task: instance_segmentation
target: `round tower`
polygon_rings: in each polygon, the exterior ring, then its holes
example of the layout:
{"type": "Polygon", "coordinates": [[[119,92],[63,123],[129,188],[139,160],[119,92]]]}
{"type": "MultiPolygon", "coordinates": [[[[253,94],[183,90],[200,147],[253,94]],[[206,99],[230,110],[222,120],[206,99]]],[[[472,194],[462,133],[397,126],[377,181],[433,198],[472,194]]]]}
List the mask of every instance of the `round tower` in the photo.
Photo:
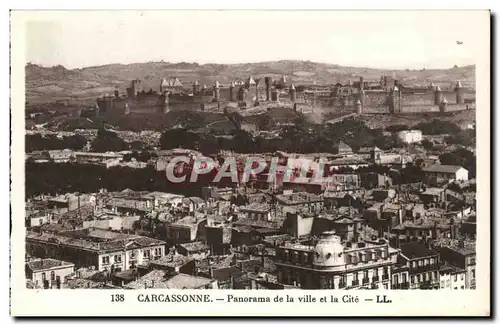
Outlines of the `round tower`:
{"type": "Polygon", "coordinates": [[[296,100],[296,90],[294,84],[291,84],[289,92],[290,94],[290,100],[293,102],[297,101],[296,100]]]}
{"type": "Polygon", "coordinates": [[[217,103],[220,99],[220,85],[218,81],[215,82],[214,91],[214,98],[216,102],[217,100],[217,103]]]}
{"type": "Polygon", "coordinates": [[[163,113],[168,113],[170,111],[169,102],[170,93],[168,92],[164,92],[163,97],[164,102],[163,105],[163,113]]]}
{"type": "Polygon", "coordinates": [[[319,267],[323,269],[332,270],[343,269],[345,268],[344,247],[341,243],[341,238],[335,234],[331,231],[322,234],[318,242],[314,247],[313,260],[313,265],[319,267]]]}
{"type": "Polygon", "coordinates": [[[358,99],[356,102],[355,107],[356,105],[356,112],[357,114],[361,114],[363,113],[362,110],[362,104],[360,100],[358,99]]]}
{"type": "Polygon", "coordinates": [[[362,106],[366,105],[365,104],[365,92],[363,88],[361,91],[360,89],[359,96],[359,101],[360,101],[362,106]]]}
{"type": "Polygon", "coordinates": [[[271,101],[271,97],[272,97],[271,93],[272,85],[272,81],[271,77],[265,77],[266,95],[266,101],[271,101]]]}
{"type": "Polygon", "coordinates": [[[136,95],[142,91],[142,83],[140,79],[138,78],[134,80],[133,80],[131,85],[132,89],[132,92],[135,97],[136,95]]]}
{"type": "Polygon", "coordinates": [[[234,81],[233,81],[230,86],[229,89],[229,99],[231,102],[235,102],[236,101],[235,86],[234,81]]]}
{"type": "Polygon", "coordinates": [[[460,81],[457,81],[455,89],[456,95],[456,103],[459,104],[464,104],[464,89],[460,81]]]}
{"type": "Polygon", "coordinates": [[[436,86],[434,93],[434,104],[436,105],[440,105],[442,101],[442,91],[440,87],[438,86],[436,86]]]}
{"type": "Polygon", "coordinates": [[[200,85],[198,80],[196,80],[193,84],[193,95],[199,95],[200,91],[200,85]]]}
{"type": "Polygon", "coordinates": [[[248,91],[244,87],[240,87],[238,91],[238,101],[240,101],[240,102],[245,100],[246,94],[248,91]]]}
{"type": "Polygon", "coordinates": [[[274,89],[272,92],[271,96],[271,100],[276,102],[279,101],[279,94],[278,90],[274,89]]]}
{"type": "Polygon", "coordinates": [[[442,100],[440,104],[440,110],[441,112],[445,112],[447,111],[448,101],[447,102],[446,98],[442,98],[442,100]]]}
{"type": "Polygon", "coordinates": [[[391,114],[395,113],[399,113],[401,110],[400,96],[400,92],[398,87],[395,86],[391,88],[390,93],[390,97],[389,110],[391,114]]]}

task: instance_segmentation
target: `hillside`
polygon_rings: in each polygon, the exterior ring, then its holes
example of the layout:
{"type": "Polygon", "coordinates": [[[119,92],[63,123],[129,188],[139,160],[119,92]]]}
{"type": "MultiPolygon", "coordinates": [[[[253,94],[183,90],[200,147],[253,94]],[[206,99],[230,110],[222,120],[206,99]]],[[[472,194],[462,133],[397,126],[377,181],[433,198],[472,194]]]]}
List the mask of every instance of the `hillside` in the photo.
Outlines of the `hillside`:
{"type": "Polygon", "coordinates": [[[222,84],[228,83],[237,78],[244,79],[250,76],[257,78],[267,76],[278,78],[284,75],[292,82],[298,84],[333,84],[337,82],[345,83],[351,80],[357,80],[361,75],[367,80],[379,80],[381,75],[395,76],[405,84],[410,85],[424,85],[432,82],[445,88],[449,87],[459,79],[466,87],[474,88],[475,82],[475,66],[469,66],[438,70],[387,70],[367,68],[345,67],[331,64],[317,63],[306,61],[287,61],[281,61],[239,64],[209,64],[153,62],[128,64],[115,64],[77,69],[67,69],[62,66],[46,67],[30,64],[26,65],[26,100],[30,103],[42,103],[70,99],[76,102],[84,102],[93,103],[95,97],[107,93],[111,93],[118,88],[120,92],[124,92],[130,81],[135,78],[141,78],[145,89],[158,90],[160,81],[164,77],[178,76],[184,84],[188,86],[196,80],[208,85],[212,84],[217,80],[222,84]]]}

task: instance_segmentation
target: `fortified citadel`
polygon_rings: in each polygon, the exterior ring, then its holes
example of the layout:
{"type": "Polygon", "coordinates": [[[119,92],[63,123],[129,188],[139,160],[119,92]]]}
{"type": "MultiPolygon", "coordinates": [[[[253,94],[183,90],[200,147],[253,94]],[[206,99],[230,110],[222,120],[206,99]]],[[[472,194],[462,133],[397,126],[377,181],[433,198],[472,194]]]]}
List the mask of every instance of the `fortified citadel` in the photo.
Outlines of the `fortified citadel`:
{"type": "Polygon", "coordinates": [[[354,110],[357,114],[370,113],[385,113],[389,114],[460,111],[475,108],[475,91],[462,86],[459,81],[445,89],[431,84],[425,87],[407,87],[394,78],[383,75],[379,81],[366,81],[360,76],[359,81],[333,85],[301,85],[297,87],[284,76],[275,82],[270,76],[257,79],[249,76],[245,82],[234,81],[228,85],[222,85],[217,81],[212,86],[202,85],[196,80],[190,87],[185,87],[178,77],[160,80],[159,92],[153,90],[143,91],[141,79],[132,80],[124,95],[116,90],[114,96],[105,95],[97,99],[96,115],[162,114],[175,110],[220,111],[229,106],[244,109],[259,106],[289,106],[300,112],[312,111],[316,107],[326,107],[343,110],[354,110]]]}

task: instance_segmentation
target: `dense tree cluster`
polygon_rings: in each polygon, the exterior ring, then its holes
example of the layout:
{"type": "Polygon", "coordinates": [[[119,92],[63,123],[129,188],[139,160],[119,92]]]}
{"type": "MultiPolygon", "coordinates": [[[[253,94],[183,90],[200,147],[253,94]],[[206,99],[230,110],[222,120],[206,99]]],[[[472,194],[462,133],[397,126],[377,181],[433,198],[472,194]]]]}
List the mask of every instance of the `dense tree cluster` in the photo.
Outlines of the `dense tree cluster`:
{"type": "Polygon", "coordinates": [[[54,135],[43,136],[39,134],[32,135],[25,135],[25,150],[28,154],[33,151],[48,150],[58,150],[65,149],[80,150],[84,147],[87,142],[83,136],[77,135],[69,136],[60,138],[54,135]]]}
{"type": "Polygon", "coordinates": [[[411,129],[421,130],[424,135],[437,135],[446,134],[453,135],[457,134],[461,131],[460,127],[455,124],[451,122],[435,119],[430,122],[424,122],[416,125],[411,129]]]}
{"type": "Polygon", "coordinates": [[[453,135],[448,136],[444,139],[447,144],[452,144],[466,146],[474,146],[476,142],[476,135],[475,130],[464,130],[466,131],[461,131],[453,135]]]}
{"type": "MultiPolygon", "coordinates": [[[[199,187],[193,187],[193,184],[186,183],[176,184],[168,182],[164,172],[159,172],[152,168],[138,169],[123,167],[113,167],[108,169],[100,166],[71,163],[33,163],[27,162],[25,167],[26,169],[26,195],[28,198],[40,194],[49,194],[53,195],[70,192],[97,192],[103,188],[109,191],[121,191],[128,188],[138,191],[161,191],[191,195],[199,195],[199,187]]],[[[202,174],[199,179],[200,186],[209,182],[204,179],[202,174]]]]}
{"type": "Polygon", "coordinates": [[[126,142],[115,133],[101,128],[98,132],[97,136],[91,144],[92,150],[97,152],[116,151],[120,151],[127,150],[128,146],[126,142]]]}
{"type": "Polygon", "coordinates": [[[408,125],[402,124],[397,124],[395,125],[391,125],[385,128],[386,131],[389,132],[398,132],[411,129],[408,125]]]}
{"type": "Polygon", "coordinates": [[[124,155],[123,159],[126,163],[134,159],[137,161],[143,162],[147,162],[151,159],[159,156],[154,152],[146,151],[137,151],[133,150],[132,153],[124,155]]]}
{"type": "MultiPolygon", "coordinates": [[[[320,152],[332,152],[335,145],[342,141],[357,150],[361,147],[368,147],[377,146],[383,149],[387,149],[397,146],[394,137],[384,136],[382,130],[368,128],[363,122],[352,119],[347,119],[332,125],[322,125],[312,124],[303,116],[299,116],[293,120],[294,126],[286,126],[281,129],[281,139],[268,139],[261,137],[254,137],[250,134],[242,130],[234,132],[232,137],[217,137],[213,135],[200,135],[185,129],[172,129],[163,133],[160,140],[161,147],[166,150],[179,147],[199,150],[205,153],[213,153],[221,149],[238,151],[242,153],[271,152],[278,150],[301,153],[320,152]]],[[[263,118],[262,124],[270,123],[263,118]]]]}
{"type": "Polygon", "coordinates": [[[468,170],[469,174],[469,178],[476,178],[476,156],[471,151],[461,148],[451,152],[442,154],[438,157],[442,165],[450,165],[461,166],[468,170]]]}

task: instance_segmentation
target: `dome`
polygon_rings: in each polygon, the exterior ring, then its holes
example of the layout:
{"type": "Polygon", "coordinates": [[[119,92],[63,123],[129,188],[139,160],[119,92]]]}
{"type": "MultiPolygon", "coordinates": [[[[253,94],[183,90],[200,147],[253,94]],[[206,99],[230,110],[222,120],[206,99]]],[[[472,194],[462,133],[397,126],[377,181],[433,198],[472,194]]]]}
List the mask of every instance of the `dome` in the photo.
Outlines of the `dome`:
{"type": "Polygon", "coordinates": [[[314,249],[313,265],[327,267],[345,266],[344,253],[344,247],[341,243],[341,238],[333,233],[335,232],[324,232],[314,249]]]}

